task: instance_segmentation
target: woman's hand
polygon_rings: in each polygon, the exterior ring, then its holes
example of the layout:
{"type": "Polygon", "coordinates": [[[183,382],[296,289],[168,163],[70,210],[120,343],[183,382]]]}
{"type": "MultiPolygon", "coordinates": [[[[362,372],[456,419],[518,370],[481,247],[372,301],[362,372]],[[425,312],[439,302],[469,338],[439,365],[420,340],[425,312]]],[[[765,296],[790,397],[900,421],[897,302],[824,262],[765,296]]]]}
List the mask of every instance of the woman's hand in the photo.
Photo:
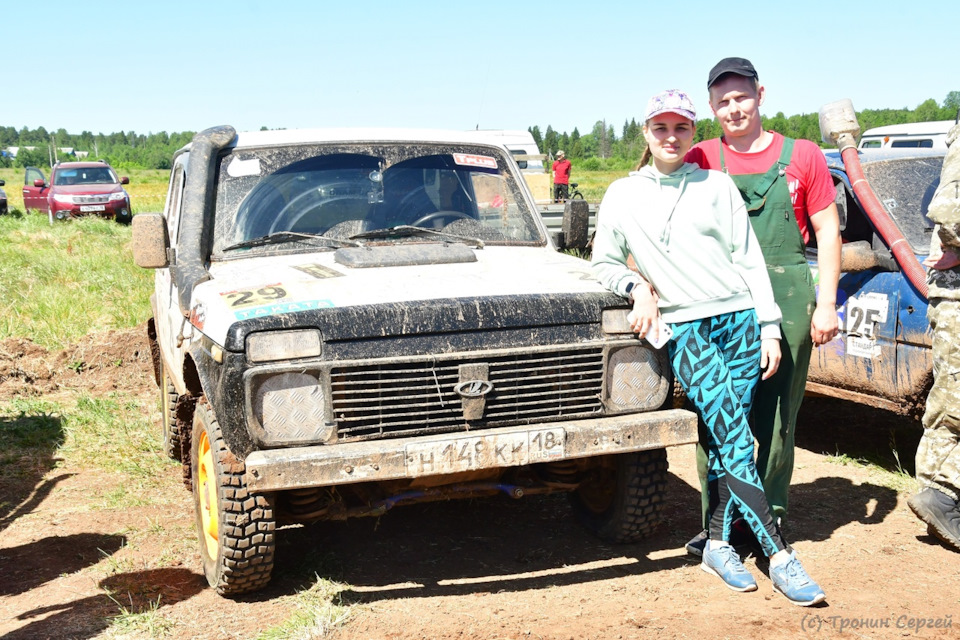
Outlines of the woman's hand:
{"type": "Polygon", "coordinates": [[[775,374],[779,367],[781,357],[780,340],[776,338],[769,338],[761,341],[761,359],[760,363],[762,371],[762,379],[765,380],[775,374]]]}
{"type": "Polygon", "coordinates": [[[633,299],[633,310],[628,317],[632,330],[642,336],[652,327],[658,326],[659,311],[658,306],[658,296],[649,284],[639,284],[630,292],[633,299]]]}

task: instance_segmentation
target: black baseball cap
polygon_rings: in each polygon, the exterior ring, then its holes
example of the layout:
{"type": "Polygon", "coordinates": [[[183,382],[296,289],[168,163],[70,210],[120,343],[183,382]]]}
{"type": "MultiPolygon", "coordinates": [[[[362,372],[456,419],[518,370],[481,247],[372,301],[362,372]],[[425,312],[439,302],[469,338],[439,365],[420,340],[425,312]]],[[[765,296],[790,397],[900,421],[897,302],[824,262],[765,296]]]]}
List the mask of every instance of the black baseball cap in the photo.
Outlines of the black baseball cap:
{"type": "Polygon", "coordinates": [[[720,61],[710,70],[708,78],[708,90],[723,74],[732,73],[746,77],[758,79],[758,73],[750,61],[744,58],[736,57],[728,57],[720,61]]]}

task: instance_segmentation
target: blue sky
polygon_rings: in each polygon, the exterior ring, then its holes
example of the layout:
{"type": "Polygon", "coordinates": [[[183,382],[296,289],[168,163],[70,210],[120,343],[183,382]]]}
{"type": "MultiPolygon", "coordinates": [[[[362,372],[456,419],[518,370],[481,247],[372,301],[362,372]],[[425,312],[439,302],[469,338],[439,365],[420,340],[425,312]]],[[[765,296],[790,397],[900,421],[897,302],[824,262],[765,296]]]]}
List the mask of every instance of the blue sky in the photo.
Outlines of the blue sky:
{"type": "Polygon", "coordinates": [[[10,2],[4,10],[3,38],[8,56],[8,87],[0,109],[0,125],[80,132],[175,132],[229,123],[238,129],[364,126],[512,129],[551,125],[555,130],[588,132],[603,118],[619,132],[625,120],[641,117],[648,96],[673,86],[691,93],[701,117],[709,115],[705,86],[708,69],[724,56],[751,58],[768,92],[763,115],[810,113],[829,102],[850,97],[856,109],[914,107],[931,97],[941,104],[949,91],[960,90],[957,36],[941,26],[956,19],[956,0],[930,0],[914,5],[881,1],[764,3],[646,2],[403,1],[251,0],[154,0],[83,2],[56,0],[44,3],[10,2]],[[750,9],[762,12],[763,17],[748,17],[750,9]]]}

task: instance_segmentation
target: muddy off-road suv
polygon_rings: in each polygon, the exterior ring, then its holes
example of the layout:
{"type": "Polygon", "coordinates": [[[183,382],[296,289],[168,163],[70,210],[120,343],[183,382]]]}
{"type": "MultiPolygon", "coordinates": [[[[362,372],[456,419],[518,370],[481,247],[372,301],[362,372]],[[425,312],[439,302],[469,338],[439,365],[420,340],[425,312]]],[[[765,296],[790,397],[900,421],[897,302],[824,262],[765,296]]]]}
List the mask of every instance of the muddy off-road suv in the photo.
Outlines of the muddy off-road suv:
{"type": "MultiPolygon", "coordinates": [[[[625,301],[598,285],[584,261],[555,250],[524,181],[505,147],[472,141],[464,133],[384,130],[270,131],[237,134],[231,127],[204,130],[174,157],[165,212],[134,216],[134,253],[139,266],[157,269],[150,337],[154,350],[167,454],[182,461],[185,477],[194,494],[205,575],[217,592],[229,596],[262,588],[271,578],[277,525],[379,515],[400,504],[500,494],[514,498],[564,490],[582,522],[605,541],[630,542],[647,534],[658,524],[667,470],[666,447],[696,441],[695,415],[672,406],[672,383],[666,356],[630,332],[625,301]]],[[[585,236],[586,215],[571,206],[566,239],[585,236]]]]}

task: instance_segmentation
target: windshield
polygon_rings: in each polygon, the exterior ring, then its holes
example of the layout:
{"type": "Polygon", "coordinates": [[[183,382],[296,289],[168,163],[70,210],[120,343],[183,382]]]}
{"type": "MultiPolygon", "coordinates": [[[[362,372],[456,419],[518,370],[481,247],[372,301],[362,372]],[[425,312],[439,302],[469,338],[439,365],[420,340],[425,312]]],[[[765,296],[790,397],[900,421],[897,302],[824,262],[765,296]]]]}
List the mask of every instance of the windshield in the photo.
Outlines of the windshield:
{"type": "Polygon", "coordinates": [[[57,169],[53,184],[63,186],[70,185],[93,184],[114,184],[119,182],[119,181],[111,168],[106,166],[97,167],[63,168],[57,169]]]}
{"type": "MultiPolygon", "coordinates": [[[[293,147],[233,150],[219,159],[214,254],[224,252],[231,247],[281,231],[343,239],[380,229],[409,225],[457,236],[480,239],[485,244],[541,244],[545,241],[512,173],[505,167],[510,161],[497,155],[495,150],[482,147],[401,143],[381,144],[293,147]]],[[[379,234],[376,242],[423,242],[426,234],[379,234]]],[[[304,243],[284,250],[318,250],[318,243],[304,243]]],[[[267,244],[238,250],[264,250],[267,244]]]]}
{"type": "Polygon", "coordinates": [[[927,217],[928,208],[933,195],[939,185],[941,168],[943,160],[942,156],[895,159],[864,163],[863,168],[864,176],[886,209],[898,224],[915,253],[928,254],[932,230],[935,224],[927,217]]]}

